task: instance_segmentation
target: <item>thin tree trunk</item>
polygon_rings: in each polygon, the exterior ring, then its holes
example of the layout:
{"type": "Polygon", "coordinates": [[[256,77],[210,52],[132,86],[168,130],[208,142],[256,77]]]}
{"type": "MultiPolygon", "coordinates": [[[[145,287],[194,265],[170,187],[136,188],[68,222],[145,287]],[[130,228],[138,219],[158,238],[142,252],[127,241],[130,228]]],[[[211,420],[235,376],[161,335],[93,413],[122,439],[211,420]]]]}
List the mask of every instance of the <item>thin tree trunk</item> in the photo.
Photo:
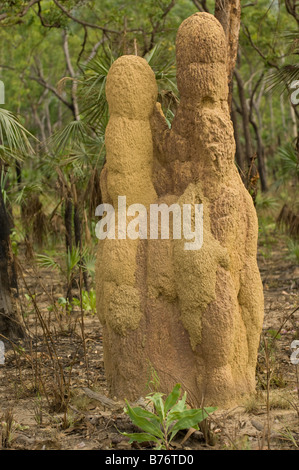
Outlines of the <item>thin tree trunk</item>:
{"type": "Polygon", "coordinates": [[[19,190],[22,183],[22,170],[21,165],[19,161],[16,161],[15,165],[16,173],[16,174],[17,183],[19,190]]]}
{"type": "Polygon", "coordinates": [[[72,79],[73,79],[72,86],[72,92],[71,97],[72,95],[73,112],[75,120],[78,121],[80,120],[80,116],[78,104],[77,93],[77,81],[76,79],[74,70],[71,62],[68,43],[68,34],[66,30],[63,33],[63,45],[64,53],[68,70],[72,79]]]}
{"type": "Polygon", "coordinates": [[[72,249],[72,212],[73,210],[71,198],[67,195],[65,199],[65,208],[64,217],[65,227],[66,233],[65,231],[66,250],[68,253],[68,249],[71,253],[72,249]]]}
{"type": "Polygon", "coordinates": [[[231,113],[231,117],[233,124],[234,130],[234,134],[236,146],[236,154],[235,156],[237,165],[243,182],[245,182],[246,178],[246,166],[243,149],[241,143],[239,134],[239,130],[237,114],[234,104],[232,107],[231,113]]]}
{"type": "Polygon", "coordinates": [[[258,170],[261,184],[261,188],[262,192],[263,192],[267,191],[268,187],[267,182],[266,169],[265,162],[264,147],[261,136],[259,127],[253,119],[251,119],[251,123],[255,132],[257,143],[257,154],[258,170]]]}
{"type": "Polygon", "coordinates": [[[38,113],[37,112],[36,106],[32,105],[31,108],[32,106],[33,113],[36,123],[38,126],[40,130],[41,140],[43,144],[45,147],[46,151],[48,151],[47,140],[46,134],[45,132],[45,128],[43,120],[41,120],[38,113]]]}
{"type": "Polygon", "coordinates": [[[274,119],[273,104],[273,100],[271,92],[269,95],[269,101],[270,117],[270,121],[271,137],[271,141],[274,142],[275,142],[275,128],[274,119]]]}
{"type": "Polygon", "coordinates": [[[247,166],[249,166],[251,161],[252,155],[253,155],[251,138],[250,129],[250,120],[249,111],[246,99],[243,81],[239,72],[236,68],[233,75],[235,75],[238,87],[238,91],[240,102],[242,118],[243,128],[245,143],[245,151],[247,166]]]}
{"type": "Polygon", "coordinates": [[[84,284],[86,291],[89,291],[88,278],[86,269],[84,269],[85,265],[85,261],[83,256],[82,255],[82,223],[80,215],[78,200],[75,184],[72,185],[72,190],[74,202],[74,228],[75,242],[80,251],[80,263],[82,268],[82,272],[84,284]]]}
{"type": "Polygon", "coordinates": [[[10,224],[3,198],[1,185],[0,188],[0,334],[8,338],[24,338],[24,330],[18,310],[16,300],[18,292],[17,278],[13,256],[11,249],[10,234],[10,224]]]}
{"type": "Polygon", "coordinates": [[[233,77],[237,56],[239,40],[239,36],[241,16],[241,4],[240,0],[215,0],[215,16],[221,24],[224,30],[227,39],[228,57],[227,74],[228,78],[229,94],[228,101],[230,108],[232,103],[232,85],[233,77]]]}
{"type": "Polygon", "coordinates": [[[285,135],[287,126],[286,125],[285,112],[284,99],[282,94],[280,97],[280,104],[281,114],[282,122],[284,133],[285,135]]]}

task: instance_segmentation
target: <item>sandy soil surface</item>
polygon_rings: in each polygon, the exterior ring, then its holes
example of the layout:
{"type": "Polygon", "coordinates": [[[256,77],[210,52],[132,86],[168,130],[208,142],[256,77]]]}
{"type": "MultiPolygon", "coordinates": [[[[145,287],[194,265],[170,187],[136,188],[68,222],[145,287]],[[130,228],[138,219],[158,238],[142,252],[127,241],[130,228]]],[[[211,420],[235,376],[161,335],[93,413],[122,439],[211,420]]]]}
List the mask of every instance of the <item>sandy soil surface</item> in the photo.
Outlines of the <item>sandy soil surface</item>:
{"type": "MultiPolygon", "coordinates": [[[[147,445],[129,444],[128,439],[120,433],[137,431],[123,410],[124,403],[108,398],[102,351],[101,325],[96,317],[87,312],[82,317],[79,310],[71,315],[48,310],[52,300],[62,296],[64,292],[63,281],[52,271],[42,270],[37,273],[28,266],[23,272],[30,291],[34,293],[38,312],[29,298],[24,297],[26,288],[21,285],[22,307],[31,339],[6,349],[5,362],[0,368],[0,435],[2,433],[2,448],[38,450],[61,449],[87,450],[94,449],[126,449],[151,448],[147,445]]],[[[259,265],[264,285],[265,303],[264,329],[259,352],[257,371],[257,395],[252,400],[232,409],[216,411],[205,428],[200,431],[181,432],[173,444],[173,449],[299,449],[299,414],[298,381],[299,367],[291,363],[291,343],[299,337],[299,292],[299,266],[287,256],[287,250],[283,238],[279,238],[267,248],[267,255],[261,247],[259,255],[259,265]]]]}

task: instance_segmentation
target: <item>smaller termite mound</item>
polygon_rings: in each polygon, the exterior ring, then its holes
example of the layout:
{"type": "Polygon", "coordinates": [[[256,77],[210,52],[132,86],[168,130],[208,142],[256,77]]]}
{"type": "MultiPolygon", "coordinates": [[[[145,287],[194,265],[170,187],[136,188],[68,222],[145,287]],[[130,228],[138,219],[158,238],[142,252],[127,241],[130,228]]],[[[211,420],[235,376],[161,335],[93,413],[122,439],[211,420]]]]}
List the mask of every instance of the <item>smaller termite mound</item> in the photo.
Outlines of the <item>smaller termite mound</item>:
{"type": "Polygon", "coordinates": [[[145,60],[136,56],[122,56],[114,62],[107,76],[106,93],[110,116],[105,135],[106,153],[106,163],[101,174],[101,187],[103,202],[112,205],[115,210],[115,239],[107,239],[99,241],[96,269],[97,311],[104,328],[104,354],[107,379],[112,389],[117,388],[122,389],[120,383],[137,379],[139,375],[138,366],[135,372],[136,354],[131,350],[138,346],[138,341],[134,339],[136,330],[138,330],[143,314],[141,306],[142,298],[136,277],[137,265],[136,257],[140,241],[126,238],[126,227],[119,227],[119,214],[133,204],[142,204],[146,207],[157,198],[152,181],[153,147],[150,120],[157,98],[157,87],[154,74],[145,60]],[[126,206],[118,208],[119,196],[126,197],[126,206]]]}

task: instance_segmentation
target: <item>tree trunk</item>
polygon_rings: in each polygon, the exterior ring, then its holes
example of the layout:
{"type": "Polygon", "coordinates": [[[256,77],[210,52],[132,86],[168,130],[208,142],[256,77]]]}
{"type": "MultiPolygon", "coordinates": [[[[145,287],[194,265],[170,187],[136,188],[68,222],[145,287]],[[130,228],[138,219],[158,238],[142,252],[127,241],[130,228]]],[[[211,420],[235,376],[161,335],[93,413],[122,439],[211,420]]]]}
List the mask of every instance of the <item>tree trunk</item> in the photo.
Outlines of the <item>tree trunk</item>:
{"type": "Polygon", "coordinates": [[[240,74],[238,70],[235,70],[234,73],[237,82],[242,116],[243,130],[245,142],[245,151],[247,166],[251,165],[250,164],[253,153],[252,148],[252,144],[250,130],[250,119],[248,106],[246,100],[244,85],[240,74]]]}
{"type": "Polygon", "coordinates": [[[257,143],[257,156],[258,168],[259,176],[261,184],[261,188],[262,192],[264,192],[268,190],[266,171],[265,161],[264,148],[260,131],[259,127],[253,119],[251,119],[251,123],[255,132],[257,143]]]}
{"type": "Polygon", "coordinates": [[[228,52],[227,71],[229,90],[229,95],[228,100],[230,107],[232,100],[232,86],[233,74],[236,62],[238,49],[239,39],[240,24],[241,14],[241,4],[240,0],[215,0],[215,16],[221,24],[224,30],[227,40],[228,52]]]}
{"type": "Polygon", "coordinates": [[[74,217],[73,215],[74,223],[74,229],[75,241],[76,247],[78,247],[80,251],[80,264],[83,269],[82,268],[82,273],[84,284],[86,291],[89,291],[88,278],[87,272],[85,268],[84,270],[85,262],[84,258],[82,255],[82,220],[81,220],[79,207],[76,188],[74,184],[73,186],[73,190],[74,206],[74,217]]]}
{"type": "Polygon", "coordinates": [[[16,301],[18,289],[16,272],[11,248],[10,237],[10,225],[8,215],[5,206],[2,193],[2,189],[0,186],[0,334],[8,338],[19,338],[24,337],[24,330],[18,310],[16,301]]]}
{"type": "Polygon", "coordinates": [[[236,145],[236,153],[235,157],[239,172],[244,183],[246,179],[246,164],[244,154],[240,140],[237,114],[236,110],[234,106],[232,106],[231,114],[231,118],[233,123],[234,130],[234,134],[236,145]]]}
{"type": "Polygon", "coordinates": [[[69,195],[67,193],[65,200],[64,223],[65,221],[65,236],[66,250],[68,253],[68,249],[71,253],[72,249],[72,216],[73,208],[71,199],[69,195]]]}

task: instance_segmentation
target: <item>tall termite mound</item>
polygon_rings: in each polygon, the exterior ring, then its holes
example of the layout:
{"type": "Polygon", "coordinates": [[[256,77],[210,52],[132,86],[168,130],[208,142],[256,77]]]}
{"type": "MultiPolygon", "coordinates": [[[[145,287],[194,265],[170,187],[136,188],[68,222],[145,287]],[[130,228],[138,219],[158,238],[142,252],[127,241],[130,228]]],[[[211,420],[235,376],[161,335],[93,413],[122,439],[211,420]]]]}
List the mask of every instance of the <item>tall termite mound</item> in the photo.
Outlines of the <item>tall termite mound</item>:
{"type": "Polygon", "coordinates": [[[166,393],[179,381],[196,407],[205,404],[228,405],[253,392],[255,388],[255,370],[259,340],[263,318],[263,290],[256,259],[258,224],[252,200],[242,182],[234,163],[235,145],[227,101],[228,91],[226,68],[226,40],[221,25],[213,16],[206,13],[196,13],[184,21],[179,29],[176,42],[177,60],[177,81],[180,94],[180,104],[170,130],[157,100],[157,89],[153,73],[144,59],[133,56],[123,56],[113,64],[107,78],[107,96],[110,112],[110,119],[106,133],[107,162],[101,175],[101,186],[104,202],[113,204],[117,212],[117,196],[127,196],[127,205],[138,203],[149,209],[151,204],[177,204],[182,210],[187,205],[203,204],[203,244],[199,250],[186,250],[185,239],[165,239],[106,239],[100,241],[97,258],[97,309],[103,328],[105,370],[111,394],[122,398],[135,399],[147,392],[151,371],[155,370],[160,382],[159,390],[166,393]]]}

